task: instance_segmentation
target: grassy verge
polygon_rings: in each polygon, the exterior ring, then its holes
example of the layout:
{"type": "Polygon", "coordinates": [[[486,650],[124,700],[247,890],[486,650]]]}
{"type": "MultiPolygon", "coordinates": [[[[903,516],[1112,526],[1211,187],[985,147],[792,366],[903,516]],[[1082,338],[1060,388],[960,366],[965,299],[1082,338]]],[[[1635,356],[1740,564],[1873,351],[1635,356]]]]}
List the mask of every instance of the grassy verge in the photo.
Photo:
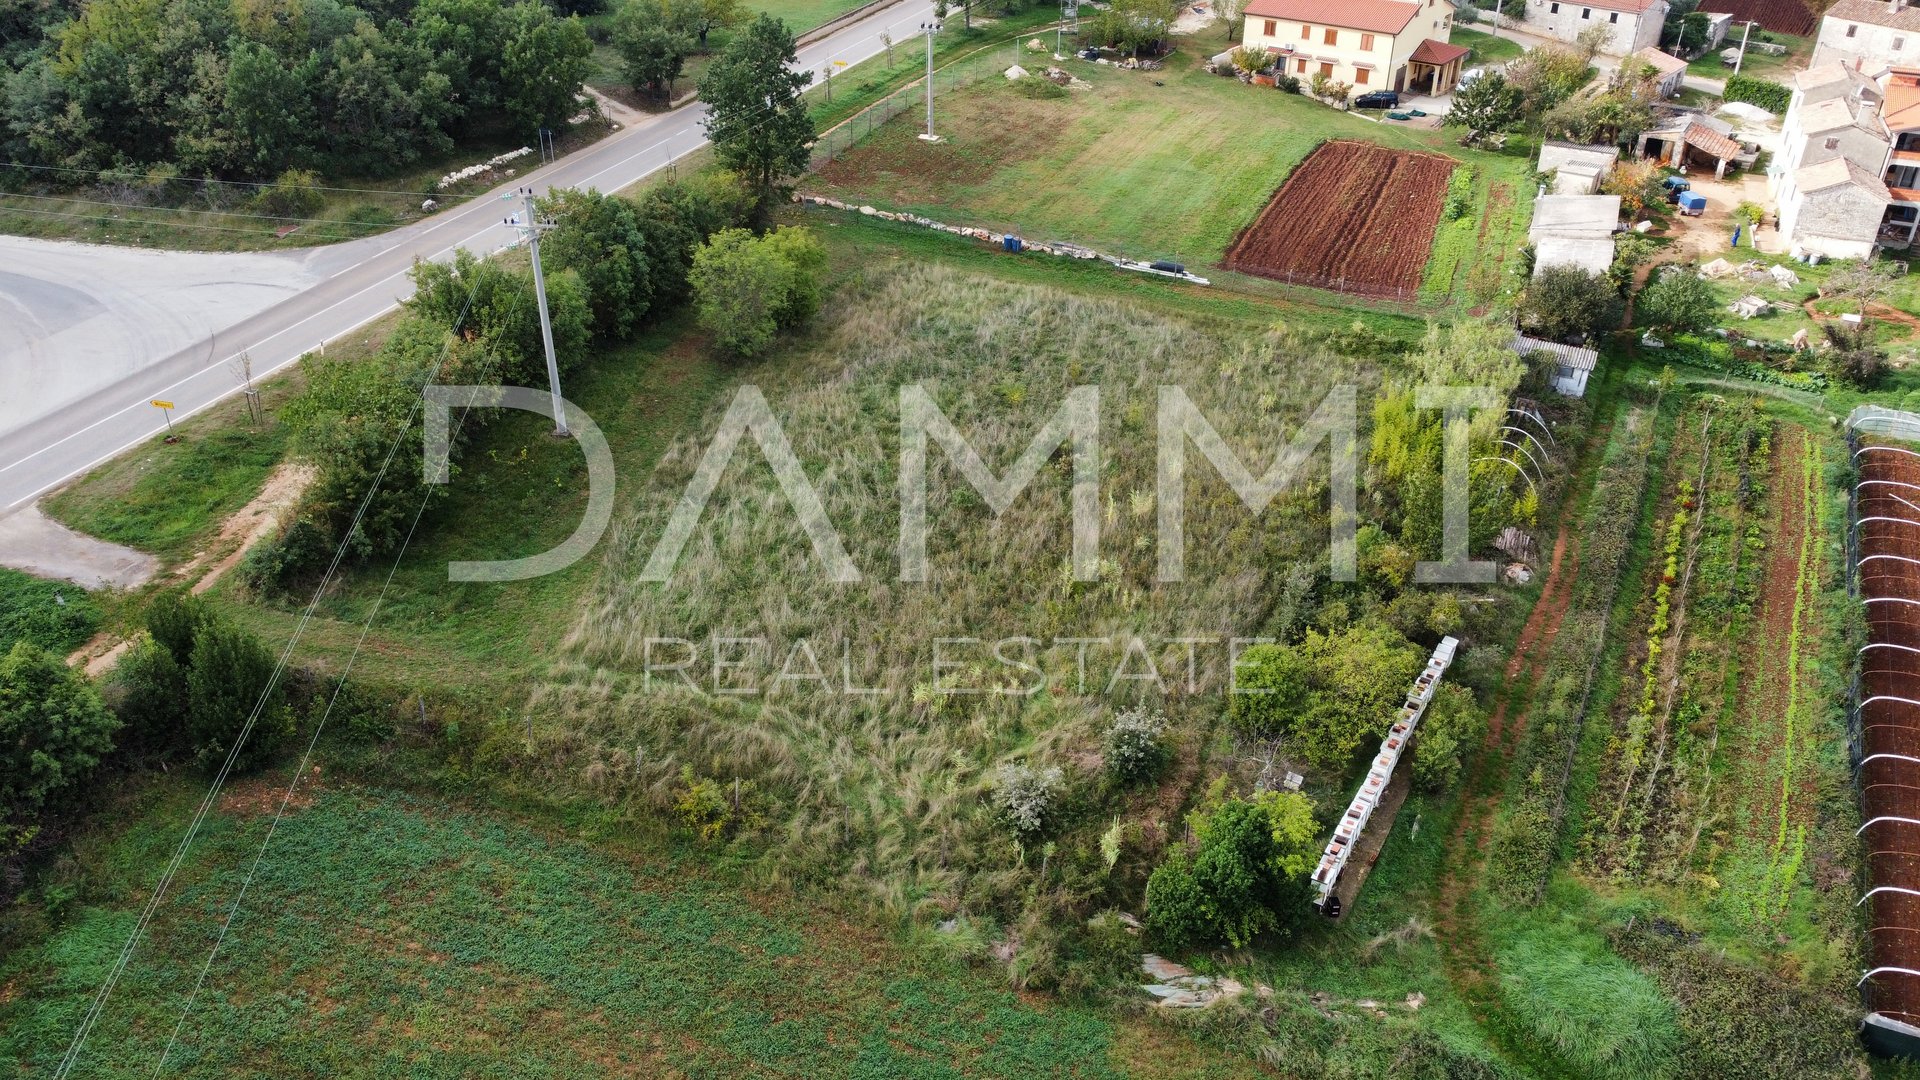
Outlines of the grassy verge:
{"type": "Polygon", "coordinates": [[[1489,33],[1457,26],[1451,30],[1449,39],[1452,44],[1471,49],[1468,66],[1501,65],[1524,54],[1525,48],[1518,42],[1489,33]]]}

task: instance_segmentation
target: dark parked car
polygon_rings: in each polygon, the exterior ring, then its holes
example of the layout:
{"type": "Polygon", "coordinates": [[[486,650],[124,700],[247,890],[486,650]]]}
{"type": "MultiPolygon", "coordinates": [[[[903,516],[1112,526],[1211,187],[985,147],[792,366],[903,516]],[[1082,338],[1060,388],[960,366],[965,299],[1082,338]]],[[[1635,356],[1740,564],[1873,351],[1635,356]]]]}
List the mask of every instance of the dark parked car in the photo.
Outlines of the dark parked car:
{"type": "Polygon", "coordinates": [[[1378,91],[1361,95],[1352,101],[1353,107],[1364,109],[1388,109],[1397,107],[1401,101],[1398,92],[1388,91],[1378,91]]]}

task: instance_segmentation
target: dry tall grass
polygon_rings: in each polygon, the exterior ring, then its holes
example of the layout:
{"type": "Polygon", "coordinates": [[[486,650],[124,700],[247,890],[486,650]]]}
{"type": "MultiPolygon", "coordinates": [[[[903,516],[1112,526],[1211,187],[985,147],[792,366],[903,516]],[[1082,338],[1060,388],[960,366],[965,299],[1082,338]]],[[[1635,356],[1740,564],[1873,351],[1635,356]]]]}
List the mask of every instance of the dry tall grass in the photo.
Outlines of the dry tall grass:
{"type": "MultiPolygon", "coordinates": [[[[1133,693],[1105,693],[1125,639],[1144,639],[1185,716],[1218,715],[1227,662],[1226,645],[1195,647],[1203,693],[1186,695],[1187,650],[1171,638],[1251,636],[1266,617],[1276,577],[1303,561],[1327,573],[1326,450],[1317,450],[1307,480],[1254,516],[1198,454],[1189,453],[1186,582],[1155,582],[1155,411],[1158,386],[1180,384],[1247,464],[1261,472],[1337,382],[1358,383],[1363,416],[1379,379],[1368,368],[1305,346],[1283,331],[1178,321],[1050,290],[921,266],[887,273],[848,290],[813,348],[742,376],[763,389],[863,577],[857,584],[831,584],[752,440],[743,440],[668,584],[637,580],[719,417],[667,453],[634,507],[611,531],[604,570],[565,646],[577,662],[533,696],[552,733],[555,769],[590,768],[612,798],[662,799],[684,762],[707,774],[752,776],[779,794],[782,866],[873,882],[893,904],[947,889],[987,841],[983,789],[998,764],[1034,759],[1091,769],[1104,720],[1133,693]],[[898,582],[898,387],[921,382],[996,473],[1009,467],[1076,384],[1100,386],[1102,413],[1102,557],[1098,582],[1074,583],[1069,572],[1071,455],[1063,450],[998,520],[936,447],[929,457],[929,581],[898,582]],[[830,686],[789,680],[756,696],[711,697],[645,671],[649,637],[701,642],[695,677],[710,690],[713,637],[763,637],[769,645],[727,681],[767,687],[780,670],[814,671],[793,643],[808,641],[830,686]],[[962,666],[934,677],[934,638],[1113,638],[1088,648],[1086,692],[1077,687],[1077,646],[1035,649],[1054,686],[1034,696],[944,693],[949,689],[1027,685],[1033,678],[964,646],[946,649],[962,666]],[[851,653],[852,685],[887,689],[873,697],[841,694],[843,652],[851,653]]],[[[654,646],[656,664],[681,657],[683,648],[654,646]]]]}

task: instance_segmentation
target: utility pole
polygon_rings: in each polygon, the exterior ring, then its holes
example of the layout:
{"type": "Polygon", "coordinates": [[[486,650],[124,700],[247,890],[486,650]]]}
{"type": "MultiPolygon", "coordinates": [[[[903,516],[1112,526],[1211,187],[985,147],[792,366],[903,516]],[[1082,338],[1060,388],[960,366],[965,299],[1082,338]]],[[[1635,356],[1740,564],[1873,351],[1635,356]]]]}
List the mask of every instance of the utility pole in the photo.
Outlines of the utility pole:
{"type": "Polygon", "coordinates": [[[1743,30],[1743,36],[1739,54],[1734,67],[1733,76],[1739,76],[1744,60],[1744,56],[1748,46],[1748,42],[1754,21],[1748,19],[1743,30]]]}
{"type": "Polygon", "coordinates": [[[927,51],[926,90],[927,130],[918,137],[923,141],[931,143],[940,141],[933,129],[934,111],[934,40],[941,28],[940,21],[922,22],[920,29],[926,40],[927,51]]]}
{"type": "Polygon", "coordinates": [[[529,248],[555,423],[554,436],[562,438],[572,437],[566,419],[539,251],[539,237],[542,232],[553,227],[552,223],[542,223],[537,220],[533,188],[521,187],[522,213],[505,219],[506,224],[519,230],[529,248]]]}

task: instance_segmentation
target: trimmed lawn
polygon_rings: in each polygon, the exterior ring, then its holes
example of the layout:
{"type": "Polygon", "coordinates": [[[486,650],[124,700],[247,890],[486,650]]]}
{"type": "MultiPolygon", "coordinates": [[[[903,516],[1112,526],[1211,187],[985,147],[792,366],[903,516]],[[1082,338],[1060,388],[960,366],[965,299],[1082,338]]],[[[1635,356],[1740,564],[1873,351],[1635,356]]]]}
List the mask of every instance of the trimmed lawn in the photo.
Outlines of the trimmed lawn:
{"type": "Polygon", "coordinates": [[[1522,55],[1525,51],[1525,47],[1515,41],[1490,33],[1456,27],[1451,31],[1450,40],[1452,44],[1472,49],[1469,66],[1480,66],[1505,63],[1522,55]]]}
{"type": "MultiPolygon", "coordinates": [[[[1796,72],[1806,68],[1815,43],[1809,38],[1761,31],[1756,28],[1741,68],[1741,74],[1775,81],[1784,82],[1796,72]],[[1788,51],[1783,55],[1775,56],[1753,50],[1752,43],[1768,41],[1786,46],[1788,51]]],[[[1727,48],[1740,46],[1740,26],[1736,25],[1728,40],[1718,49],[1712,49],[1690,62],[1688,70],[1691,75],[1715,79],[1725,79],[1733,74],[1733,67],[1720,61],[1720,52],[1727,48]]]]}

